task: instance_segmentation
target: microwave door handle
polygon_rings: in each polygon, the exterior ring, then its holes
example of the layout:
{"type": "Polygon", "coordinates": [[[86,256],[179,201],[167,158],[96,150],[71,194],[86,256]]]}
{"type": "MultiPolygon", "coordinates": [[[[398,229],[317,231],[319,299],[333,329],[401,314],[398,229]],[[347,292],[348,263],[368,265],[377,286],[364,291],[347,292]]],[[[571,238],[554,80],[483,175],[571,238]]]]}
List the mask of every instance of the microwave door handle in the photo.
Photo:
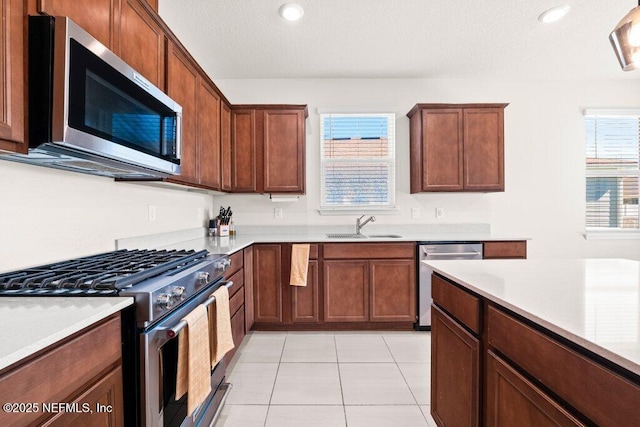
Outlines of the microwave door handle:
{"type": "Polygon", "coordinates": [[[181,160],[182,149],[182,113],[177,113],[176,116],[176,150],[175,157],[177,160],[181,160]]]}
{"type": "MultiPolygon", "coordinates": [[[[168,339],[174,339],[187,325],[187,321],[182,320],[172,327],[162,328],[157,329],[165,332],[168,339]]],[[[202,304],[207,307],[215,302],[215,298],[216,297],[212,296],[206,300],[202,304]]],[[[233,281],[226,281],[222,282],[221,286],[226,286],[229,290],[233,285],[233,281]]]]}

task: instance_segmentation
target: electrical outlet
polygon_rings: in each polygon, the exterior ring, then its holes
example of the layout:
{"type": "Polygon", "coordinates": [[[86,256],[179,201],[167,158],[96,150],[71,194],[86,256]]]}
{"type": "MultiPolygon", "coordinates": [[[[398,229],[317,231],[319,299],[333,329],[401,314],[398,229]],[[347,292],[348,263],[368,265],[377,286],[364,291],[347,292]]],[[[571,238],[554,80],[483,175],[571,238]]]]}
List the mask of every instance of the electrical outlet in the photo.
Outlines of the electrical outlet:
{"type": "Polygon", "coordinates": [[[439,219],[443,218],[445,215],[445,213],[444,208],[436,208],[436,218],[439,219]]]}
{"type": "Polygon", "coordinates": [[[420,217],[420,208],[411,208],[411,217],[415,219],[420,217]]]}
{"type": "Polygon", "coordinates": [[[148,205],[148,219],[151,223],[152,222],[156,220],[156,206],[154,205],[148,205]]]}
{"type": "Polygon", "coordinates": [[[277,219],[283,219],[283,209],[281,208],[274,208],[274,218],[277,219]]]}

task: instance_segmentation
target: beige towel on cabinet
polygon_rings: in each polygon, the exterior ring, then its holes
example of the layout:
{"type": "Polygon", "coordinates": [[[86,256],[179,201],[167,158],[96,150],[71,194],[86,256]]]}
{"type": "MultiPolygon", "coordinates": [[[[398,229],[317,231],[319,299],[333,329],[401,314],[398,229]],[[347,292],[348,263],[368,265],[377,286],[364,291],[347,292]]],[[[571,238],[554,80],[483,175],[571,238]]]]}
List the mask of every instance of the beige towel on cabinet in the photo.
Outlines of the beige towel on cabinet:
{"type": "Polygon", "coordinates": [[[178,360],[176,390],[176,400],[180,399],[187,392],[187,410],[189,417],[211,392],[209,354],[209,324],[207,314],[207,310],[204,305],[200,305],[182,319],[187,322],[187,326],[178,335],[178,360]]]}
{"type": "Polygon", "coordinates": [[[230,318],[229,295],[227,286],[221,286],[211,295],[215,298],[215,302],[209,306],[209,312],[210,332],[212,335],[210,340],[211,350],[211,354],[210,367],[213,368],[224,356],[227,352],[235,347],[232,334],[230,318]]]}
{"type": "Polygon", "coordinates": [[[309,256],[310,246],[309,244],[293,244],[292,247],[291,263],[290,284],[292,286],[307,286],[307,276],[309,256]]]}

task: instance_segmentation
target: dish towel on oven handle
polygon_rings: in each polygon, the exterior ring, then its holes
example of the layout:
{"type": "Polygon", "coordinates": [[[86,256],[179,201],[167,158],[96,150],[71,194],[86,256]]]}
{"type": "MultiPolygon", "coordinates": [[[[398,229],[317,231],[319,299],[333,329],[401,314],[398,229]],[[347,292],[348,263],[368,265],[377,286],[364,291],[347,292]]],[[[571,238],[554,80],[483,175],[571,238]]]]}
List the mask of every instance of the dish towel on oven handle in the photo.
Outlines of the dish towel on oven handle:
{"type": "Polygon", "coordinates": [[[178,400],[187,392],[187,407],[188,417],[204,401],[211,391],[211,382],[209,346],[209,326],[207,308],[203,305],[199,305],[182,319],[188,324],[178,335],[178,361],[175,399],[178,400]]]}
{"type": "Polygon", "coordinates": [[[211,335],[210,339],[211,353],[210,367],[212,368],[223,358],[226,353],[235,347],[232,334],[230,317],[229,294],[227,286],[220,286],[212,295],[215,299],[215,303],[208,306],[210,327],[209,328],[211,335]]]}
{"type": "Polygon", "coordinates": [[[307,286],[307,275],[309,258],[310,244],[293,244],[292,247],[291,263],[290,284],[292,286],[307,286]]]}

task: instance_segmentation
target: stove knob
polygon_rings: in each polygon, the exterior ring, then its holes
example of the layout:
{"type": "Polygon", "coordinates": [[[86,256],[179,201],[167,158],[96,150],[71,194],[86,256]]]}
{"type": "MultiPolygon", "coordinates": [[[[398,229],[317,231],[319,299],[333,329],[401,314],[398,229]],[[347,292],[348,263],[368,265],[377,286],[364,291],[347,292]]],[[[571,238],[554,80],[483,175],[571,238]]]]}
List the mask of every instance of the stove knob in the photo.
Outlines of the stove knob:
{"type": "Polygon", "coordinates": [[[170,294],[164,293],[159,295],[158,296],[156,300],[156,304],[160,309],[164,310],[169,309],[173,306],[173,302],[172,297],[170,294]]]}
{"type": "Polygon", "coordinates": [[[173,289],[172,293],[172,297],[173,301],[181,301],[185,300],[186,297],[185,292],[185,287],[183,286],[177,286],[173,289]]]}
{"type": "Polygon", "coordinates": [[[209,283],[210,278],[210,274],[207,272],[199,272],[198,277],[198,284],[201,285],[205,285],[209,283]]]}

